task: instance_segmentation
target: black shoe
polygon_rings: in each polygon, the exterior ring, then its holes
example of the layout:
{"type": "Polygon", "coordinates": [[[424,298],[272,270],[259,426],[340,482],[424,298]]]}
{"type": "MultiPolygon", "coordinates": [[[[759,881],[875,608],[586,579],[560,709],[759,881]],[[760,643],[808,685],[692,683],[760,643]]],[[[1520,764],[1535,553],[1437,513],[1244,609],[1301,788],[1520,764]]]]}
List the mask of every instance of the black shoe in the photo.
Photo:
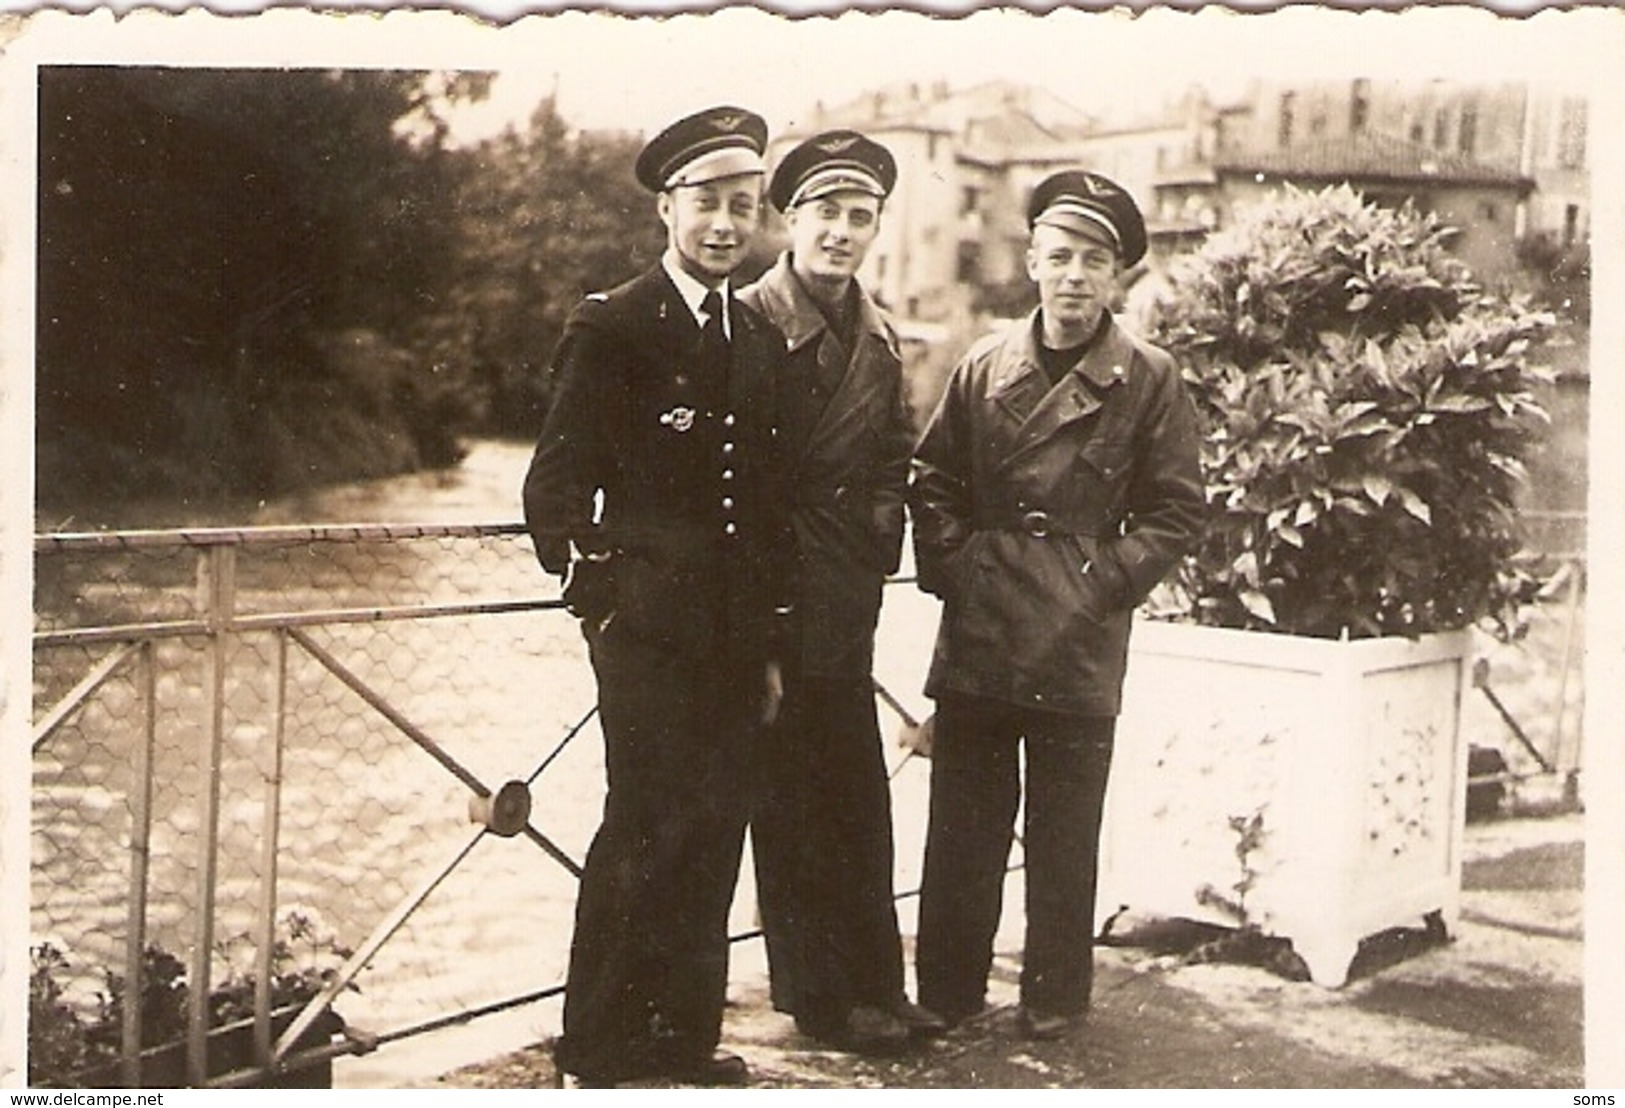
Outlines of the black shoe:
{"type": "Polygon", "coordinates": [[[711,1086],[742,1086],[750,1081],[750,1070],[744,1059],[738,1055],[727,1051],[717,1050],[707,1058],[694,1063],[684,1063],[672,1069],[667,1076],[681,1084],[711,1086]]]}
{"type": "Polygon", "coordinates": [[[860,1005],[852,1007],[843,1017],[827,1018],[797,1018],[798,1030],[828,1046],[846,1053],[882,1056],[900,1051],[908,1045],[910,1037],[909,1028],[891,1012],[871,1006],[860,1005]]]}
{"type": "Polygon", "coordinates": [[[922,1006],[924,1010],[936,1016],[944,1026],[945,1033],[955,1031],[963,1024],[974,1021],[996,1010],[988,1007],[985,1001],[973,1007],[966,1006],[956,1007],[937,1005],[922,1006]]]}
{"type": "Polygon", "coordinates": [[[1029,1039],[1041,1041],[1055,1040],[1063,1037],[1077,1025],[1081,1017],[1067,1015],[1021,1005],[1017,1013],[1018,1026],[1023,1036],[1029,1039]]]}
{"type": "Polygon", "coordinates": [[[903,998],[891,1008],[892,1015],[905,1026],[911,1036],[919,1038],[934,1038],[945,1034],[949,1029],[948,1021],[929,1009],[903,998]]]}

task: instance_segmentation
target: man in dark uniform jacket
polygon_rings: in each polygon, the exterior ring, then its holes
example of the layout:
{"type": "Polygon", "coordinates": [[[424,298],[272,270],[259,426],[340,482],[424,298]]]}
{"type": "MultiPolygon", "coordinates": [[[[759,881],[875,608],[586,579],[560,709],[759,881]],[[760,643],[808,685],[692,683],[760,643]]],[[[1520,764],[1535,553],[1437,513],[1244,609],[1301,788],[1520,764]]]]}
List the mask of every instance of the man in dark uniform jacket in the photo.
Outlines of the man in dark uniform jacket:
{"type": "Polygon", "coordinates": [[[874,641],[885,576],[898,568],[904,528],[904,499],[914,432],[903,392],[898,337],[855,276],[879,230],[882,207],[897,178],[891,152],[859,133],[843,130],[818,134],[790,150],[773,172],[768,196],[785,217],[792,243],[772,270],[739,295],[783,331],[789,344],[789,381],[781,424],[797,549],[796,648],[787,659],[781,717],[763,738],[762,781],[751,832],[774,1004],[795,1015],[799,1029],[841,1049],[882,1052],[906,1044],[911,1032],[941,1031],[942,1022],[907,1000],[893,885],[894,855],[890,795],[872,683],[874,641]]]}
{"type": "Polygon", "coordinates": [[[717,1050],[728,970],[728,916],[743,848],[753,739],[781,696],[777,646],[788,608],[783,584],[789,547],[773,439],[784,337],[730,294],[729,280],[760,224],[766,124],[755,113],[724,106],[685,117],[651,140],[637,159],[636,177],[655,194],[669,242],[659,266],[608,293],[591,295],[571,314],[555,356],[556,392],[523,486],[525,519],[543,568],[566,579],[564,598],[581,621],[598,685],[608,784],[602,822],[588,852],[577,909],[556,1064],[589,1085],[652,1077],[704,1084],[740,1083],[749,1075],[742,1058],[717,1050]]]}
{"type": "Polygon", "coordinates": [[[1016,812],[1025,793],[1026,934],[1020,983],[1020,1025],[1035,1039],[1063,1035],[1086,1010],[1090,999],[1097,844],[1134,609],[1197,537],[1204,506],[1196,419],[1172,357],[1119,328],[1110,311],[1121,271],[1144,256],[1146,241],[1142,215],[1123,188],[1099,174],[1069,170],[1043,180],[1030,199],[1027,271],[1038,287],[1040,306],[1028,317],[974,345],[955,369],[916,451],[910,503],[920,586],[945,600],[927,687],[937,706],[917,959],[921,1001],[954,1022],[982,1009],[1016,812]]]}

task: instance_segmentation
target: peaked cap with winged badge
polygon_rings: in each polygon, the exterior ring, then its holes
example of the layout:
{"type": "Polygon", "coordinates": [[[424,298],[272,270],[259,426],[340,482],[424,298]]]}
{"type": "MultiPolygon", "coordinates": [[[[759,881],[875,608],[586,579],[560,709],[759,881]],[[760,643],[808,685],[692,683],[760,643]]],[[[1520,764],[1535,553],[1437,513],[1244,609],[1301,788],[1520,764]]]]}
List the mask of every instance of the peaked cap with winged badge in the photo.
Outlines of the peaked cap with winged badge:
{"type": "Polygon", "coordinates": [[[1104,242],[1117,250],[1125,266],[1133,266],[1145,255],[1147,243],[1145,225],[1138,206],[1122,186],[1101,174],[1080,170],[1068,170],[1051,175],[1037,186],[1030,197],[1027,213],[1029,229],[1047,223],[1104,242]]]}
{"type": "Polygon", "coordinates": [[[886,147],[854,130],[831,130],[812,136],[788,152],[775,169],[769,187],[769,200],[782,213],[802,203],[845,189],[858,190],[882,200],[889,195],[896,181],[897,169],[894,157],[886,147]]]}
{"type": "Polygon", "coordinates": [[[767,127],[762,117],[749,110],[728,105],[703,110],[675,121],[646,144],[636,160],[634,171],[639,183],[654,193],[685,185],[695,185],[729,176],[766,172],[762,157],[766,147],[767,127]]]}

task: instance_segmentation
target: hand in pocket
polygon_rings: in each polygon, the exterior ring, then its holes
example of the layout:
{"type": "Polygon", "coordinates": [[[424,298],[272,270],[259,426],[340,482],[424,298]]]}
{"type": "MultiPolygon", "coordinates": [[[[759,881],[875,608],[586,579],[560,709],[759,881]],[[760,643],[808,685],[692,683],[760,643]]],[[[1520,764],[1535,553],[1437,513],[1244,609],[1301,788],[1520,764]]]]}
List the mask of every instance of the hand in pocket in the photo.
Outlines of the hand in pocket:
{"type": "Polygon", "coordinates": [[[615,559],[608,558],[600,560],[578,560],[573,562],[563,590],[563,598],[569,611],[583,621],[599,622],[612,612],[615,605],[615,559]]]}

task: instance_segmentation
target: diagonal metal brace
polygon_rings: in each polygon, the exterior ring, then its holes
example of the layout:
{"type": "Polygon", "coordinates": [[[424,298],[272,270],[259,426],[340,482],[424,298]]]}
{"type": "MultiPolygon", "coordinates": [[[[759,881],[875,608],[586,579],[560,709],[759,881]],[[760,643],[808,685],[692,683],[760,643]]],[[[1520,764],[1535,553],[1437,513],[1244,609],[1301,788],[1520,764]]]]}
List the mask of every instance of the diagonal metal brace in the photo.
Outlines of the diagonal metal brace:
{"type": "Polygon", "coordinates": [[[1518,740],[1533,758],[1545,773],[1552,773],[1554,768],[1528,737],[1519,724],[1489,685],[1489,659],[1479,658],[1474,664],[1472,674],[1473,685],[1481,690],[1518,740]]]}
{"type": "MultiPolygon", "coordinates": [[[[314,641],[303,629],[289,628],[289,635],[336,677],[471,790],[479,799],[488,800],[493,796],[493,791],[457,761],[425,732],[405,717],[330,653],[314,641]]],[[[527,824],[523,830],[528,837],[575,876],[580,877],[582,868],[548,837],[527,824]]]]}

